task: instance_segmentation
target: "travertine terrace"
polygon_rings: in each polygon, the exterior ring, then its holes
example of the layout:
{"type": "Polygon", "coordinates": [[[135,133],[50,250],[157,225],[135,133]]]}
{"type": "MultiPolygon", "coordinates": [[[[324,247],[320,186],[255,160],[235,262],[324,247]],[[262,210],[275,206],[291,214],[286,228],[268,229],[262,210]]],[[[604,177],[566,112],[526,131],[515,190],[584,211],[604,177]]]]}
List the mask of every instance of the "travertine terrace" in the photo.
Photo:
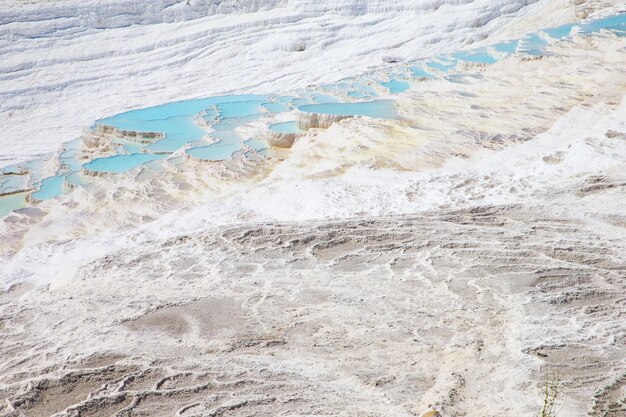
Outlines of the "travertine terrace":
{"type": "Polygon", "coordinates": [[[0,173],[0,186],[13,190],[0,198],[22,198],[29,203],[0,217],[0,417],[207,417],[211,416],[536,417],[543,407],[542,388],[558,379],[558,397],[553,417],[626,417],[626,31],[611,26],[586,33],[574,29],[557,39],[540,30],[626,12],[617,1],[503,1],[483,0],[191,1],[16,2],[0,1],[0,135],[2,166],[45,152],[39,163],[0,173]],[[227,132],[208,116],[213,107],[188,122],[199,136],[175,150],[150,153],[148,147],[168,137],[162,131],[136,131],[129,116],[122,128],[95,121],[140,107],[215,94],[250,92],[287,96],[304,90],[333,95],[348,75],[393,104],[397,117],[348,117],[299,112],[299,106],[252,115],[243,110],[227,132]],[[542,49],[489,50],[493,63],[465,61],[449,73],[431,68],[430,76],[406,80],[407,89],[394,95],[380,81],[407,75],[411,60],[517,38],[532,31],[542,49]],[[268,149],[247,140],[227,159],[200,159],[187,152],[193,147],[218,142],[222,138],[266,138],[268,149]],[[119,172],[91,171],[85,162],[129,154],[156,158],[119,172]],[[73,173],[58,177],[59,195],[37,198],[35,188],[70,164],[73,173]],[[274,133],[267,126],[299,122],[303,129],[274,133]],[[103,50],[86,52],[96,42],[103,50]],[[334,91],[322,88],[337,81],[334,91]]]}

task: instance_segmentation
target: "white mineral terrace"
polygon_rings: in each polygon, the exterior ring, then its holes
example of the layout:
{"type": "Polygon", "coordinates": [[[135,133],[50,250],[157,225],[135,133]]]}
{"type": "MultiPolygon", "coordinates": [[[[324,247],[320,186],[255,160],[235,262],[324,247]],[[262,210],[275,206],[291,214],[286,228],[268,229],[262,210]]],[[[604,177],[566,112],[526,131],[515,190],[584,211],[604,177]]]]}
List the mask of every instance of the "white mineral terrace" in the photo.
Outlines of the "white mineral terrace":
{"type": "Polygon", "coordinates": [[[18,1],[0,0],[0,163],[5,169],[0,177],[0,222],[0,417],[250,416],[535,417],[543,410],[545,384],[556,383],[558,394],[551,417],[626,417],[626,28],[612,22],[600,31],[576,29],[559,39],[548,30],[566,23],[581,24],[626,11],[618,1],[371,0],[298,0],[18,1]],[[449,55],[488,46],[493,62],[467,60],[449,72],[449,55]],[[508,52],[508,41],[531,33],[540,35],[508,52]],[[215,97],[228,93],[264,95],[218,101],[215,97]],[[180,101],[206,97],[206,103],[180,101]]]}

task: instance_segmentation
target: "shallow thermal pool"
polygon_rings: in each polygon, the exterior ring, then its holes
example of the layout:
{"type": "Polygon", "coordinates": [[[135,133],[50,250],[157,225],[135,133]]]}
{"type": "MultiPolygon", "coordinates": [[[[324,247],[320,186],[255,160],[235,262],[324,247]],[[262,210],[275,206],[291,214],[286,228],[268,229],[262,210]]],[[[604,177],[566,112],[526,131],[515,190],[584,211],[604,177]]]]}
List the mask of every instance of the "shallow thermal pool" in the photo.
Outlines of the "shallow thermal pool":
{"type": "Polygon", "coordinates": [[[399,94],[406,91],[410,88],[410,82],[396,79],[392,79],[381,83],[382,86],[388,89],[390,93],[395,94],[399,94]]]}
{"type": "Polygon", "coordinates": [[[107,173],[122,173],[130,170],[148,162],[165,157],[165,155],[146,153],[134,153],[136,154],[124,155],[119,155],[95,159],[82,167],[89,171],[107,173]]]}
{"type": "Polygon", "coordinates": [[[27,205],[29,201],[45,200],[57,197],[73,186],[88,187],[97,179],[83,175],[89,171],[107,174],[119,174],[141,167],[147,167],[156,175],[162,170],[162,159],[181,167],[187,158],[171,154],[185,147],[187,156],[208,161],[221,161],[230,159],[238,151],[245,157],[253,159],[270,155],[268,145],[260,138],[251,138],[239,132],[242,126],[268,117],[268,128],[274,132],[289,134],[301,133],[295,121],[275,122],[274,115],[295,111],[341,116],[363,116],[382,119],[397,118],[394,100],[376,100],[380,93],[399,94],[409,89],[413,83],[433,78],[445,79],[450,82],[458,82],[466,67],[459,63],[493,64],[511,54],[543,55],[548,45],[578,33],[587,34],[609,29],[620,36],[626,36],[626,12],[616,15],[574,24],[568,24],[531,33],[520,39],[500,42],[491,46],[473,49],[394,66],[358,77],[351,77],[330,85],[322,85],[314,90],[303,90],[292,96],[248,94],[228,95],[179,101],[126,112],[99,120],[95,124],[110,126],[122,131],[133,131],[141,134],[110,139],[117,154],[86,161],[79,158],[80,140],[67,142],[57,157],[59,169],[49,177],[44,167],[50,156],[3,169],[0,175],[0,194],[8,194],[0,198],[0,216],[27,205]],[[146,132],[155,133],[159,135],[140,135],[146,132]]]}
{"type": "Polygon", "coordinates": [[[53,198],[62,195],[64,192],[65,175],[56,175],[42,180],[39,189],[35,192],[30,195],[35,200],[39,200],[41,201],[53,198]]]}
{"type": "Polygon", "coordinates": [[[221,161],[230,159],[235,152],[239,151],[243,148],[240,143],[235,143],[225,144],[218,143],[214,144],[193,148],[186,151],[187,154],[196,158],[209,161],[221,161]]]}
{"type": "Polygon", "coordinates": [[[270,125],[270,130],[278,133],[293,134],[305,133],[297,127],[297,123],[294,121],[289,121],[287,122],[283,122],[270,125]]]}
{"type": "Polygon", "coordinates": [[[26,207],[26,198],[28,194],[27,192],[13,194],[0,197],[0,217],[4,216],[15,210],[26,207]]]}
{"type": "Polygon", "coordinates": [[[396,118],[397,114],[394,101],[390,100],[374,100],[376,101],[349,103],[330,103],[306,105],[299,107],[298,110],[302,112],[341,116],[363,116],[375,118],[396,118]]]}
{"type": "Polygon", "coordinates": [[[484,64],[488,65],[493,64],[499,60],[496,57],[490,54],[485,50],[478,50],[476,51],[472,51],[454,54],[452,55],[456,58],[462,61],[473,63],[477,63],[484,64]]]}

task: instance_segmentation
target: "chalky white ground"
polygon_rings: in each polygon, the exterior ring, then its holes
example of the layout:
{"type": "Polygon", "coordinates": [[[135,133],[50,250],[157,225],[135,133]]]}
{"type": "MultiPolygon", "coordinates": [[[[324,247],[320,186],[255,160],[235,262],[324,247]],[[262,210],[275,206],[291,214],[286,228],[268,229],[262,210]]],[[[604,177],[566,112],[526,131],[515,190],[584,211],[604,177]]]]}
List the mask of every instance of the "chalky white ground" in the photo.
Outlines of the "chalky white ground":
{"type": "MultiPolygon", "coordinates": [[[[27,159],[33,155],[54,152],[62,142],[76,138],[97,119],[132,109],[177,100],[235,92],[284,93],[312,84],[335,81],[381,65],[385,55],[413,59],[457,50],[495,33],[506,38],[524,35],[527,31],[577,20],[569,0],[464,0],[460,1],[422,0],[334,0],[330,1],[302,0],[237,1],[195,0],[88,1],[70,0],[27,1],[1,0],[0,5],[0,134],[0,167],[27,159]]],[[[613,0],[606,4],[621,4],[613,0]]]]}
{"type": "MultiPolygon", "coordinates": [[[[251,165],[239,160],[217,166],[191,162],[183,169],[168,168],[149,182],[136,171],[113,179],[99,178],[90,194],[80,190],[8,217],[0,225],[0,400],[0,414],[34,416],[229,416],[266,415],[420,416],[434,406],[445,416],[534,416],[541,407],[540,391],[548,373],[558,369],[561,379],[559,415],[626,416],[626,332],[624,328],[626,271],[626,39],[605,33],[551,46],[551,56],[540,59],[507,58],[460,84],[439,80],[420,83],[398,99],[405,121],[344,120],[323,131],[312,131],[271,160],[251,165]]],[[[135,16],[139,25],[104,30],[68,28],[64,39],[20,38],[3,45],[3,76],[0,92],[12,110],[2,109],[2,145],[11,161],[40,151],[52,151],[94,119],[132,107],[183,97],[213,95],[230,73],[238,88],[260,86],[264,91],[330,80],[378,65],[381,55],[414,55],[424,38],[397,30],[411,20],[389,23],[397,9],[422,2],[394,2],[388,14],[377,1],[368,4],[375,9],[356,17],[320,12],[312,2],[242,14],[159,23],[135,16]],[[379,24],[358,29],[381,49],[362,51],[366,43],[349,37],[323,47],[307,40],[305,53],[274,51],[276,39],[295,39],[308,22],[351,25],[379,17],[379,24]],[[201,35],[229,22],[233,35],[223,36],[210,56],[201,35]],[[246,35],[258,42],[267,39],[267,59],[249,51],[239,55],[225,45],[244,49],[246,35]],[[29,75],[27,68],[46,43],[57,57],[29,75]],[[62,74],[73,79],[60,89],[39,88],[62,74]],[[86,60],[84,44],[91,36],[103,46],[86,60]],[[277,19],[275,32],[258,32],[268,15],[277,19]],[[135,50],[123,43],[129,36],[147,44],[135,50]],[[83,97],[82,107],[57,104],[65,94],[68,104],[83,97]],[[197,71],[213,61],[214,78],[197,71]],[[178,71],[162,86],[154,83],[171,71],[178,71]]],[[[525,32],[576,18],[570,2],[539,2],[495,23],[441,35],[441,42],[428,46],[423,52],[454,46],[472,34],[490,33],[507,20],[503,33],[525,32]]],[[[480,19],[494,2],[478,1],[416,13],[425,18],[480,19]]],[[[47,23],[3,25],[33,29],[47,27],[50,2],[28,7],[39,10],[47,23]]],[[[577,8],[610,10],[611,2],[589,2],[577,8]]],[[[319,35],[340,37],[341,25],[319,35]]]]}

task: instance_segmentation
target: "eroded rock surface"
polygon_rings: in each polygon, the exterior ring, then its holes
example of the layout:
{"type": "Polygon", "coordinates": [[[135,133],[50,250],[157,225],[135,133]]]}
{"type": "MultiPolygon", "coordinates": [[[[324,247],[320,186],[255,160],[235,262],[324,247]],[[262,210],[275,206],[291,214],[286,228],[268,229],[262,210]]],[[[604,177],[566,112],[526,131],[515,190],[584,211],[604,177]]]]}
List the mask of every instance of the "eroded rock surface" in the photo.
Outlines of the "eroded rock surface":
{"type": "Polygon", "coordinates": [[[367,218],[346,221],[248,225],[223,228],[157,241],[137,253],[118,252],[82,267],[79,279],[65,286],[20,290],[0,307],[3,325],[0,356],[8,359],[0,368],[4,415],[130,416],[369,415],[422,415],[433,404],[445,416],[502,416],[529,415],[541,407],[538,393],[547,372],[558,368],[562,381],[562,406],[567,415],[617,416],[624,412],[624,289],[626,280],[625,241],[604,236],[581,222],[555,218],[515,206],[496,206],[410,216],[367,218]]]}

